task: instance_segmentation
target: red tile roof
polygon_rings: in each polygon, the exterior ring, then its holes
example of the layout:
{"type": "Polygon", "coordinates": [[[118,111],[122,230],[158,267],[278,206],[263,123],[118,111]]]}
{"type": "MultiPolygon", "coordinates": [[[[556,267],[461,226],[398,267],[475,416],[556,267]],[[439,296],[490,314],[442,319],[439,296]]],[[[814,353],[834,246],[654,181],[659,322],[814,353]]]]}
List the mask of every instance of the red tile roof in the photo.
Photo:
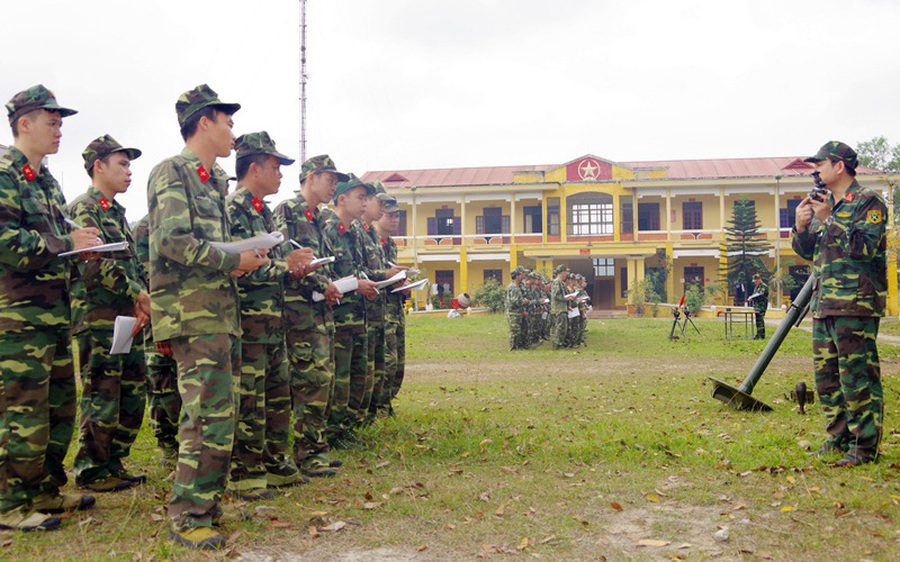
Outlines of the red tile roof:
{"type": "MultiPolygon", "coordinates": [[[[619,166],[632,169],[662,168],[667,169],[669,179],[679,180],[698,179],[770,177],[777,175],[787,176],[808,174],[812,166],[803,162],[803,157],[773,157],[765,158],[709,159],[685,160],[618,162],[619,166]]],[[[548,165],[504,166],[472,168],[448,168],[436,169],[371,171],[364,174],[361,179],[366,182],[381,181],[388,188],[401,188],[415,185],[421,187],[447,187],[477,185],[512,185],[514,172],[546,172],[566,165],[566,164],[548,165]]],[[[860,166],[858,173],[879,173],[879,171],[860,166]]]]}

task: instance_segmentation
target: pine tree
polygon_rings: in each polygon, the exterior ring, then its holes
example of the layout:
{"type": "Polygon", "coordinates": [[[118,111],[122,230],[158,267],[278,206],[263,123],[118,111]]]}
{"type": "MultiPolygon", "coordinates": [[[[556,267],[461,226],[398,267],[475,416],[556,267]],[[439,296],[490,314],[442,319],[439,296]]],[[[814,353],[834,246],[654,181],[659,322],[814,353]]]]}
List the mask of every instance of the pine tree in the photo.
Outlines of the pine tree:
{"type": "Polygon", "coordinates": [[[759,273],[764,280],[768,280],[769,271],[762,259],[773,248],[764,238],[760,230],[760,225],[753,202],[743,198],[735,201],[731,219],[726,222],[724,247],[727,257],[727,268],[719,273],[726,280],[729,290],[734,290],[742,284],[746,292],[751,290],[752,285],[751,281],[753,273],[759,273]]]}

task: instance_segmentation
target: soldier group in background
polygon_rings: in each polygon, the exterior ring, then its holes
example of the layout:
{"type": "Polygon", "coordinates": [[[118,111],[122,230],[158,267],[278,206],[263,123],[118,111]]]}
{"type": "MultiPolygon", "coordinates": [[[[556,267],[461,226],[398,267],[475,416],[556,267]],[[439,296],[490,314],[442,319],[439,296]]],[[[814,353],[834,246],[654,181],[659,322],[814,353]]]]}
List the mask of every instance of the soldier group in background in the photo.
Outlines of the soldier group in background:
{"type": "Polygon", "coordinates": [[[244,501],[272,498],[274,488],[308,483],[310,477],[334,476],[343,463],[332,455],[332,449],[367,446],[358,429],[392,413],[405,369],[404,291],[388,292],[406,281],[379,288],[376,284],[406,269],[396,265],[399,207],[383,188],[339,172],[327,154],[303,162],[298,195],[270,211],[264,198],[279,192],[283,166],[294,164],[264,131],[233,137],[233,116],[242,106],[221,101],[212,89],[203,84],[181,95],[175,108],[185,148],[152,169],[148,187],[148,213],[131,231],[117,197],[131,185],[131,162],[142,155],[105,134],[92,141],[82,154],[91,186],[69,206],[42,159],[58,151],[62,119],[77,112],[59,106],[53,93],[39,85],[17,94],[6,104],[15,143],[0,161],[0,363],[0,529],[51,530],[62,525],[58,513],[92,508],[94,496],[60,492],[67,480],[63,462],[75,429],[76,397],[71,345],[76,340],[83,388],[74,480],[84,490],[101,493],[123,491],[146,480],[125,467],[148,402],[151,428],[161,454],[161,464],[174,468],[174,488],[168,508],[172,540],[194,549],[222,548],[226,541],[214,528],[222,514],[219,502],[224,493],[244,501]],[[279,231],[285,238],[279,245],[233,252],[219,245],[279,231]],[[134,317],[130,352],[110,353],[117,316],[134,317]],[[228,195],[228,174],[215,162],[236,150],[237,189],[228,195]],[[358,278],[358,289],[343,295],[333,281],[348,274],[358,278]],[[101,245],[125,241],[124,248],[109,249],[101,245]],[[333,255],[334,263],[313,262],[333,255]]]}
{"type": "Polygon", "coordinates": [[[585,337],[587,314],[590,308],[590,299],[585,291],[586,283],[584,276],[570,273],[566,265],[556,267],[554,282],[538,271],[531,271],[521,266],[514,268],[511,273],[511,282],[506,291],[506,311],[509,328],[509,344],[511,350],[532,348],[537,346],[547,339],[551,339],[554,348],[585,346],[585,337]],[[560,299],[555,310],[553,305],[554,289],[558,289],[556,296],[560,299]],[[555,286],[558,279],[561,286],[555,286]]]}

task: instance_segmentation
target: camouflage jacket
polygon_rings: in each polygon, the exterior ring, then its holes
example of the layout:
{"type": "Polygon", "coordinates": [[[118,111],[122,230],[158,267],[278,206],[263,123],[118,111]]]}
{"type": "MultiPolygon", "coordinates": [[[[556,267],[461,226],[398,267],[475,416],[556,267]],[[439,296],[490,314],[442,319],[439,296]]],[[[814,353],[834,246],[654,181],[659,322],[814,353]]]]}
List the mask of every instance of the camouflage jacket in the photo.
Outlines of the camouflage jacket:
{"type": "Polygon", "coordinates": [[[582,314],[582,316],[586,317],[587,311],[590,304],[590,297],[584,289],[578,289],[578,294],[576,298],[577,305],[582,314]]]}
{"type": "MultiPolygon", "coordinates": [[[[238,289],[241,305],[241,313],[242,341],[247,342],[273,344],[283,341],[282,317],[283,311],[283,291],[284,283],[289,276],[288,266],[283,256],[290,252],[290,242],[282,246],[270,249],[268,255],[271,261],[254,271],[238,279],[238,289]]],[[[250,238],[262,234],[267,234],[276,230],[274,215],[264,201],[254,197],[250,191],[243,187],[239,187],[226,198],[228,214],[231,222],[231,235],[234,240],[250,238]]]]}
{"type": "Polygon", "coordinates": [[[765,283],[761,283],[758,287],[754,287],[752,295],[757,295],[750,303],[756,314],[764,314],[768,308],[769,300],[769,296],[768,287],[765,283]]]}
{"type": "Polygon", "coordinates": [[[517,283],[511,282],[507,288],[506,295],[506,307],[508,315],[521,317],[526,309],[525,297],[522,290],[517,283]]]}
{"type": "MultiPolygon", "coordinates": [[[[290,279],[285,282],[283,313],[284,330],[317,330],[323,333],[330,333],[333,329],[333,315],[331,307],[325,301],[313,302],[313,292],[324,293],[327,289],[332,272],[330,264],[325,264],[315,271],[298,280],[290,279]]],[[[274,212],[276,226],[284,235],[287,242],[293,240],[303,246],[312,249],[316,258],[329,257],[332,253],[321,233],[324,223],[321,212],[316,208],[311,208],[299,193],[296,198],[284,201],[277,206],[274,212]]]]}
{"type": "MultiPolygon", "coordinates": [[[[393,287],[387,287],[385,290],[385,320],[389,322],[398,323],[402,323],[405,321],[404,310],[405,292],[392,293],[393,287]]],[[[380,242],[383,249],[386,263],[392,263],[397,264],[398,256],[398,249],[396,244],[390,236],[381,238],[380,242]]]]}
{"type": "Polygon", "coordinates": [[[554,278],[551,286],[550,307],[550,311],[552,314],[565,313],[568,307],[568,300],[564,297],[567,294],[565,284],[557,278],[554,278]]]}
{"type": "MultiPolygon", "coordinates": [[[[372,281],[383,281],[386,277],[386,272],[389,268],[386,263],[383,247],[374,228],[361,220],[356,220],[353,224],[354,231],[358,240],[362,240],[364,261],[362,265],[362,270],[372,281]]],[[[385,293],[387,289],[382,289],[379,293],[377,298],[372,300],[365,299],[366,307],[366,319],[368,323],[382,323],[384,319],[386,298],[385,293]]]]}
{"type": "MultiPolygon", "coordinates": [[[[336,214],[332,213],[326,221],[323,235],[327,240],[335,258],[332,269],[335,280],[348,276],[360,277],[364,260],[362,241],[358,239],[353,227],[345,227],[341,220],[336,214]]],[[[334,307],[334,320],[336,327],[343,327],[352,328],[356,331],[366,330],[366,309],[365,298],[356,290],[343,296],[339,304],[334,307]]]]}
{"type": "Polygon", "coordinates": [[[65,200],[58,184],[44,165],[37,172],[29,166],[26,157],[16,147],[10,147],[0,161],[0,275],[0,331],[24,330],[38,328],[68,328],[70,321],[69,289],[71,268],[71,260],[56,256],[62,252],[72,250],[74,246],[64,219],[65,200]]]}
{"type": "Polygon", "coordinates": [[[816,318],[832,316],[884,317],[887,292],[886,249],[885,223],[887,219],[887,209],[882,197],[873,191],[863,188],[854,180],[842,200],[835,205],[832,212],[835,221],[829,226],[814,219],[805,232],[795,233],[792,245],[798,255],[813,262],[813,273],[817,277],[810,308],[816,318]]]}
{"type": "Polygon", "coordinates": [[[149,285],[149,215],[146,215],[135,224],[132,234],[135,242],[134,245],[135,254],[143,270],[143,277],[147,280],[149,285]]]}
{"type": "Polygon", "coordinates": [[[135,253],[135,242],[125,216],[125,208],[114,199],[109,201],[96,187],[90,186],[86,192],[75,199],[68,207],[69,217],[82,226],[96,227],[104,244],[125,241],[130,245],[125,250],[111,253],[102,253],[98,259],[78,262],[79,276],[72,280],[72,316],[73,332],[78,333],[88,329],[113,329],[116,316],[133,316],[135,302],[139,293],[148,287],[143,274],[143,269],[135,253]]]}
{"type": "Polygon", "coordinates": [[[227,175],[217,164],[211,172],[206,170],[192,151],[186,147],[180,155],[164,160],[151,171],[148,187],[151,317],[154,340],[158,342],[177,337],[211,334],[229,334],[240,337],[239,303],[235,278],[230,274],[240,263],[240,255],[230,254],[209,245],[213,241],[230,241],[230,227],[225,206],[227,175]]]}

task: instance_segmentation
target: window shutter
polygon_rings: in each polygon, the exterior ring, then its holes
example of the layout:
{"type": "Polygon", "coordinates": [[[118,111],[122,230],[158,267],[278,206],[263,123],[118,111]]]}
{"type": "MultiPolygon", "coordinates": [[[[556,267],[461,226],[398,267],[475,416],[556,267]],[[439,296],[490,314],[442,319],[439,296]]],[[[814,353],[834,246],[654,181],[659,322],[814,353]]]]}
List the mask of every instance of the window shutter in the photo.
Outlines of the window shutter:
{"type": "Polygon", "coordinates": [[[454,216],[453,219],[453,231],[454,235],[460,235],[461,233],[461,218],[459,217],[454,216]]]}
{"type": "Polygon", "coordinates": [[[476,216],[476,234],[483,234],[485,233],[484,222],[484,217],[482,216],[476,216]]]}
{"type": "Polygon", "coordinates": [[[427,231],[428,235],[432,236],[437,234],[437,230],[436,217],[428,217],[427,222],[427,231]]]}

